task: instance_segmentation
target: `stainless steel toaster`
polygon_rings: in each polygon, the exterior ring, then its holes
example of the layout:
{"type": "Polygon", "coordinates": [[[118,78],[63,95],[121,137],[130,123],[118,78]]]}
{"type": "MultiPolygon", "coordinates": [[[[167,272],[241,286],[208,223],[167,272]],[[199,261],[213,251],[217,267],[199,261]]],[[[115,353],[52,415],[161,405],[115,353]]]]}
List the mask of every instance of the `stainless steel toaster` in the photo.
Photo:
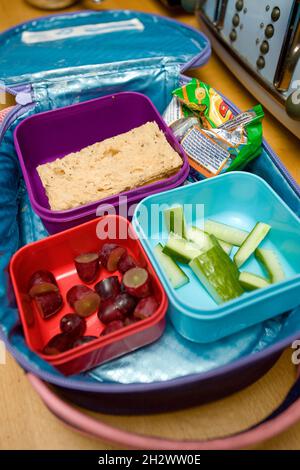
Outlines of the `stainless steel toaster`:
{"type": "Polygon", "coordinates": [[[300,139],[300,0],[199,0],[196,12],[203,30],[211,40],[214,50],[234,74],[265,107],[293,133],[300,139]]]}

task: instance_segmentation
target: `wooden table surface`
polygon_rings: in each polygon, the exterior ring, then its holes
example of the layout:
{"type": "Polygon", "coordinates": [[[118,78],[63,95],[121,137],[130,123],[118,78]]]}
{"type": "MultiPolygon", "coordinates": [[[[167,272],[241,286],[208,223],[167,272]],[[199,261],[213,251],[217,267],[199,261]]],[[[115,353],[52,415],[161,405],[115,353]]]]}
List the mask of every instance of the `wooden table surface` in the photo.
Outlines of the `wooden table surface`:
{"type": "MultiPolygon", "coordinates": [[[[295,378],[295,369],[291,362],[291,349],[286,351],[278,362],[268,374],[256,383],[244,390],[230,397],[208,405],[162,415],[131,417],[114,417],[103,415],[97,415],[106,422],[136,432],[184,439],[208,438],[236,432],[253,424],[267,415],[283,398],[295,378]]],[[[81,436],[64,427],[46,408],[30,386],[22,369],[8,355],[6,365],[0,365],[1,378],[0,383],[0,449],[110,449],[117,448],[105,443],[81,436]]],[[[209,64],[191,73],[220,90],[244,111],[256,103],[256,99],[250,95],[218,59],[213,55],[209,64]]],[[[264,135],[298,182],[300,181],[299,148],[299,141],[274,119],[270,114],[266,113],[264,124],[264,135]]],[[[0,31],[19,23],[46,13],[31,7],[22,0],[0,0],[0,31]]],[[[129,8],[164,14],[171,14],[160,3],[154,0],[106,0],[102,8],[129,8]]],[[[300,449],[300,423],[278,437],[258,446],[257,449],[300,449]]],[[[189,24],[196,24],[194,17],[183,13],[173,14],[171,15],[189,24]]],[[[79,4],[67,11],[82,9],[79,4]]]]}

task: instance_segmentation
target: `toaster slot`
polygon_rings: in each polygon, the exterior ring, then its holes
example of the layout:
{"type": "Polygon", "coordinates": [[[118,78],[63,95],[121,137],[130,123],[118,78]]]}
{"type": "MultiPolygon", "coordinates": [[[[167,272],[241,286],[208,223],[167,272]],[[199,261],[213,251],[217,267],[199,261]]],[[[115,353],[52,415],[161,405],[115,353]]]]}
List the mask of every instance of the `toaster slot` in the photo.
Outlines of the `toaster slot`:
{"type": "Polygon", "coordinates": [[[217,7],[217,14],[216,25],[219,30],[223,28],[224,26],[224,24],[226,13],[228,2],[228,0],[219,0],[217,7]]]}
{"type": "Polygon", "coordinates": [[[300,59],[300,1],[298,0],[295,4],[291,15],[291,19],[289,27],[287,31],[284,43],[279,60],[274,80],[274,84],[277,89],[282,92],[288,91],[292,83],[296,67],[300,59]]]}

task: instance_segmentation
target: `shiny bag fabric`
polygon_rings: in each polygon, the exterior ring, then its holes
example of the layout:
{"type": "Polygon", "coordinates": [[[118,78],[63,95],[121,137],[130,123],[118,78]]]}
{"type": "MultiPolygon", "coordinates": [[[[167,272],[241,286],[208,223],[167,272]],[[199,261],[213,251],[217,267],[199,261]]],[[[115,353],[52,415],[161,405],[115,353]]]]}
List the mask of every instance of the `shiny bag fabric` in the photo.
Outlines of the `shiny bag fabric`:
{"type": "MultiPolygon", "coordinates": [[[[9,93],[15,94],[18,105],[0,126],[0,183],[2,190],[0,194],[0,265],[1,269],[0,294],[0,333],[8,349],[23,368],[57,387],[64,394],[78,403],[94,409],[111,412],[145,412],[185,406],[225,395],[252,382],[273,364],[281,350],[300,334],[300,308],[209,345],[194,344],[184,339],[168,324],[164,335],[158,342],[80,375],[66,378],[30,350],[25,342],[7,272],[7,266],[11,256],[20,246],[47,236],[40,219],[32,210],[13,144],[13,132],[19,122],[30,115],[122,91],[136,91],[146,94],[162,113],[169,102],[172,90],[189,79],[183,75],[185,70],[203,65],[210,58],[210,46],[207,39],[198,31],[166,18],[129,11],[105,11],[101,12],[81,12],[47,17],[20,25],[0,35],[0,81],[9,93]],[[199,394],[199,386],[213,376],[213,383],[218,394],[211,393],[207,387],[205,394],[199,394]],[[231,384],[221,388],[217,384],[229,375],[235,377],[231,384]],[[118,396],[113,405],[108,402],[111,392],[118,396]],[[139,401],[128,401],[128,395],[141,397],[139,401]],[[242,375],[250,365],[255,373],[242,375]],[[174,390],[174,400],[168,400],[169,390],[174,390]]],[[[269,146],[265,143],[262,155],[246,169],[263,177],[299,216],[300,210],[300,193],[298,187],[269,146]]],[[[232,103],[228,103],[234,112],[238,112],[232,103]]]]}

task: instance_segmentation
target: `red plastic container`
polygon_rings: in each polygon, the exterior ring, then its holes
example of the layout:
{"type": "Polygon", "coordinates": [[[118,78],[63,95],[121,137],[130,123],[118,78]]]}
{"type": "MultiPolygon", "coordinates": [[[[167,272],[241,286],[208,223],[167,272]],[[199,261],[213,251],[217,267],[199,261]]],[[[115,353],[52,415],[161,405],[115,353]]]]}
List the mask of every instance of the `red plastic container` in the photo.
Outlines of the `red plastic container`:
{"type": "MultiPolygon", "coordinates": [[[[26,340],[30,349],[55,367],[65,375],[69,375],[85,371],[150,343],[159,338],[163,332],[165,325],[165,316],[168,305],[167,296],[141,244],[135,235],[130,223],[124,218],[113,215],[107,215],[41,240],[27,245],[16,252],[12,258],[10,265],[10,273],[26,340]],[[159,305],[158,309],[150,318],[146,319],[76,348],[54,356],[47,356],[40,352],[52,337],[60,332],[59,324],[62,317],[72,311],[66,300],[66,293],[73,286],[77,284],[83,284],[77,274],[74,263],[74,257],[84,252],[96,252],[100,250],[103,244],[108,241],[126,247],[128,251],[138,262],[142,266],[147,267],[151,277],[152,289],[159,305]],[[56,314],[48,319],[42,318],[34,302],[30,298],[27,291],[30,277],[34,272],[41,269],[49,270],[55,275],[59,288],[64,300],[63,308],[56,314]],[[115,232],[109,239],[103,240],[98,238],[99,226],[106,227],[115,223],[115,232]]],[[[97,317],[97,312],[86,319],[87,327],[85,335],[99,336],[104,327],[97,317]]],[[[95,285],[98,281],[111,275],[119,275],[118,271],[110,273],[101,267],[98,277],[91,286],[95,285]]]]}

